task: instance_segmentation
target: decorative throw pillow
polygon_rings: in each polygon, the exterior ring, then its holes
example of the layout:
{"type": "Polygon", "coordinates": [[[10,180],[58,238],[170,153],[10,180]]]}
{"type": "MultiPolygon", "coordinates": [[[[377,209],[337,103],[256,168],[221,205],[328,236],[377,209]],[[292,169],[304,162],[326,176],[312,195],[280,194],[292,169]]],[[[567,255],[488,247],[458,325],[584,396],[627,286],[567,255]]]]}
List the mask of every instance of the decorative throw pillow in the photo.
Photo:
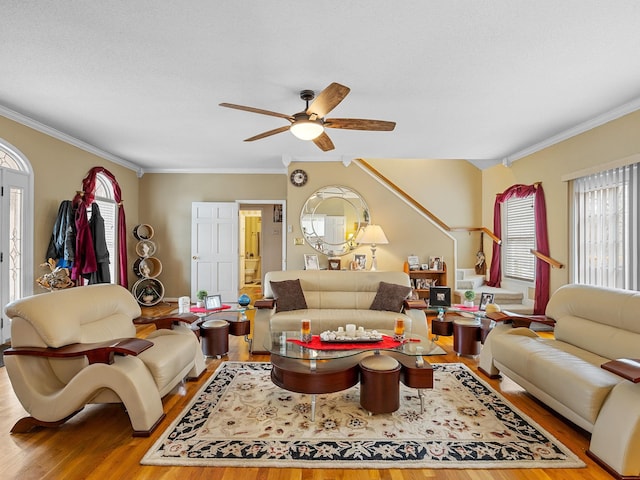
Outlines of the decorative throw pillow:
{"type": "Polygon", "coordinates": [[[301,287],[299,279],[294,280],[286,280],[278,282],[270,281],[271,286],[276,302],[276,312],[289,311],[293,310],[306,309],[307,307],[306,301],[301,287]]]}
{"type": "Polygon", "coordinates": [[[371,310],[380,310],[396,312],[401,312],[403,305],[403,301],[409,296],[412,291],[411,287],[396,284],[392,284],[384,282],[380,282],[376,295],[370,307],[371,310]]]}

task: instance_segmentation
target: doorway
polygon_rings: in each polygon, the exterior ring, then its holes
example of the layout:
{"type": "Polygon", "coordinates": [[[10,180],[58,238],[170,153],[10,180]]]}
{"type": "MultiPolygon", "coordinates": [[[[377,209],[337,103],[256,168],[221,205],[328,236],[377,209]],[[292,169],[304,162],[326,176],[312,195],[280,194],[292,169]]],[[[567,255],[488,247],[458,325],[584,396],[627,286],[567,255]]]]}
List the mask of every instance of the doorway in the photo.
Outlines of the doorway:
{"type": "Polygon", "coordinates": [[[241,288],[248,286],[261,285],[262,281],[261,276],[262,265],[261,258],[262,215],[262,210],[248,210],[242,209],[239,211],[240,219],[239,249],[240,253],[239,277],[241,288]]]}
{"type": "MultiPolygon", "coordinates": [[[[0,198],[0,307],[4,307],[7,303],[32,294],[33,290],[33,223],[33,171],[30,164],[24,155],[0,138],[0,187],[2,191],[0,198]]],[[[0,345],[10,341],[11,321],[3,315],[3,311],[0,308],[0,345]]]]}
{"type": "Polygon", "coordinates": [[[249,294],[261,295],[264,276],[269,271],[285,270],[285,241],[286,235],[285,228],[286,224],[284,202],[272,201],[266,201],[262,203],[252,202],[239,202],[239,273],[239,290],[249,294]]]}

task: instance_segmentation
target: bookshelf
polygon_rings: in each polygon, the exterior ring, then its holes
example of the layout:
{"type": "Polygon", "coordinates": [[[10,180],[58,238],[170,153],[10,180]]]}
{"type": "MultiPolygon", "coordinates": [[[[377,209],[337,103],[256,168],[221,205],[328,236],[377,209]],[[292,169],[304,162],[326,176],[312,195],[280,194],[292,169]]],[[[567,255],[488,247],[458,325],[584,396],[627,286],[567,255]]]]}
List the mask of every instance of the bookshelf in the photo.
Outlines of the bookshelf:
{"type": "Polygon", "coordinates": [[[442,270],[414,270],[408,272],[412,286],[418,295],[419,298],[429,298],[429,286],[434,284],[431,282],[435,281],[435,286],[447,286],[446,263],[443,262],[442,270]]]}

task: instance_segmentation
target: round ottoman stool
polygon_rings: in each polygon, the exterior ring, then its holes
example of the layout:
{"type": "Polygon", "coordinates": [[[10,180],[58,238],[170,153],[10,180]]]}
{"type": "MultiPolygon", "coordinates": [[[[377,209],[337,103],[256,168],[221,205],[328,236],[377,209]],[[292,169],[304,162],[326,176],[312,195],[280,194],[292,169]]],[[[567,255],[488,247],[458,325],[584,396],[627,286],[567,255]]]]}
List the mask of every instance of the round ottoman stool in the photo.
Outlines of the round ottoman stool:
{"type": "Polygon", "coordinates": [[[202,323],[200,327],[200,332],[203,354],[207,356],[220,358],[222,355],[226,355],[228,352],[228,345],[229,323],[224,320],[216,319],[218,320],[209,320],[202,323]]]}
{"type": "Polygon", "coordinates": [[[454,351],[459,355],[466,355],[475,356],[480,354],[481,346],[481,324],[476,320],[466,319],[460,318],[453,321],[453,343],[454,351]]]}
{"type": "Polygon", "coordinates": [[[399,407],[399,397],[400,365],[398,361],[390,356],[376,354],[365,357],[360,363],[360,405],[371,414],[386,413],[390,413],[396,411],[399,407]]]}

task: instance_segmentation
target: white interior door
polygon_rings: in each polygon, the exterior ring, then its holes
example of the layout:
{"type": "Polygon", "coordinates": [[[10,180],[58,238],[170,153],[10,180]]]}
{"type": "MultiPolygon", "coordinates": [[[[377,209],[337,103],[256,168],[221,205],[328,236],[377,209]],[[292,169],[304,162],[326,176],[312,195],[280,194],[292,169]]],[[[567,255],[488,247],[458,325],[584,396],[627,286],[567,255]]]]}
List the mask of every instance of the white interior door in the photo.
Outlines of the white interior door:
{"type": "Polygon", "coordinates": [[[237,203],[193,202],[192,207],[192,228],[191,299],[195,302],[197,290],[206,290],[210,295],[220,294],[223,302],[232,302],[237,300],[238,296],[238,207],[237,203]]]}

